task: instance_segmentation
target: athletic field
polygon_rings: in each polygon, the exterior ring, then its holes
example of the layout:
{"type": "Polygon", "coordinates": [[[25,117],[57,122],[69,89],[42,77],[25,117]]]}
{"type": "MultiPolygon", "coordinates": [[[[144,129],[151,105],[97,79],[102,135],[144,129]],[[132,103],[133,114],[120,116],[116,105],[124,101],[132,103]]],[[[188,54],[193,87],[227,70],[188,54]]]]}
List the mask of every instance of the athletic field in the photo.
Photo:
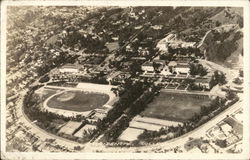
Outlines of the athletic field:
{"type": "Polygon", "coordinates": [[[83,112],[92,110],[98,108],[102,106],[109,100],[109,96],[107,94],[90,92],[82,91],[74,90],[76,91],[66,91],[58,94],[50,98],[47,103],[48,107],[53,108],[66,110],[79,112],[83,112]]]}
{"type": "Polygon", "coordinates": [[[209,104],[211,102],[210,101],[209,97],[204,98],[200,98],[194,97],[191,95],[187,95],[183,93],[177,94],[173,94],[166,92],[161,92],[159,96],[154,97],[153,102],[149,103],[147,108],[141,113],[141,116],[164,119],[166,120],[177,121],[183,122],[191,118],[195,113],[199,113],[200,111],[200,106],[205,105],[205,106],[209,104]]]}

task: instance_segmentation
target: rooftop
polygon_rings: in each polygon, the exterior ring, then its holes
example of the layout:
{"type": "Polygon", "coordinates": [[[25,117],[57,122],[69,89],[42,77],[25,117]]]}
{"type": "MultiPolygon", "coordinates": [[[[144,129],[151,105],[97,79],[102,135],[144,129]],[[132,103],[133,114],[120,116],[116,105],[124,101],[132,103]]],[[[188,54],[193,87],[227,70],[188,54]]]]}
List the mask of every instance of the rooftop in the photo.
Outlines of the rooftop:
{"type": "Polygon", "coordinates": [[[153,63],[148,61],[143,64],[141,65],[144,66],[153,66],[153,63]]]}
{"type": "Polygon", "coordinates": [[[189,65],[187,64],[182,64],[178,63],[176,67],[179,68],[189,68],[189,65]]]}
{"type": "Polygon", "coordinates": [[[64,68],[78,69],[80,68],[79,65],[73,64],[66,64],[62,66],[61,68],[65,69],[64,68]]]}
{"type": "Polygon", "coordinates": [[[201,78],[197,78],[196,77],[195,82],[200,83],[209,83],[210,82],[210,78],[206,77],[205,78],[199,77],[201,78]]]}

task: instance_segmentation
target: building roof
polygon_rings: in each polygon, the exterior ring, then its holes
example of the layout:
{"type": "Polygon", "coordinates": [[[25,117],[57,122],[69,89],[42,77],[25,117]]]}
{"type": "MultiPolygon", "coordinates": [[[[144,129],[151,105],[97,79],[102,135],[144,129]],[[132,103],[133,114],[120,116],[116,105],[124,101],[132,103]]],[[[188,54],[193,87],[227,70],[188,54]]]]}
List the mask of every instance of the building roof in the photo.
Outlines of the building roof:
{"type": "Polygon", "coordinates": [[[143,62],[142,66],[153,66],[153,63],[148,61],[144,63],[143,62]]]}
{"type": "Polygon", "coordinates": [[[197,83],[209,83],[210,81],[210,79],[208,78],[196,78],[195,81],[197,83]]]}
{"type": "Polygon", "coordinates": [[[64,69],[68,68],[73,69],[77,69],[81,68],[77,65],[73,64],[66,64],[60,68],[64,69]]]}
{"type": "Polygon", "coordinates": [[[177,68],[189,68],[189,65],[187,64],[183,64],[177,63],[176,69],[177,68]]]}
{"type": "Polygon", "coordinates": [[[158,63],[160,63],[165,64],[165,60],[159,60],[161,59],[157,60],[159,59],[154,59],[153,62],[158,63]]]}

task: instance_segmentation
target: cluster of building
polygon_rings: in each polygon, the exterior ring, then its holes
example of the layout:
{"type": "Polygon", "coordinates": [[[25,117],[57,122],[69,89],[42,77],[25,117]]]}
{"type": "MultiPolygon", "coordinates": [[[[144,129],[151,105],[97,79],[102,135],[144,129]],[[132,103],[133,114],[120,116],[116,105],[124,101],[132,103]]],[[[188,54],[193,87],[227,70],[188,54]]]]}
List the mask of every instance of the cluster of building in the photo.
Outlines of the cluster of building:
{"type": "Polygon", "coordinates": [[[193,48],[197,46],[197,43],[195,42],[185,42],[177,38],[177,34],[169,33],[171,34],[169,34],[164,38],[158,42],[156,47],[159,48],[160,51],[168,51],[168,47],[177,48],[186,48],[190,47],[193,48]]]}
{"type": "MultiPolygon", "coordinates": [[[[169,126],[178,126],[178,125],[182,126],[183,124],[180,122],[171,121],[154,118],[147,117],[143,117],[138,115],[138,116],[135,117],[130,121],[129,126],[120,136],[119,139],[121,141],[130,142],[136,140],[137,140],[138,136],[142,134],[145,130],[154,131],[158,131],[163,128],[167,128],[169,126]]],[[[172,134],[174,133],[170,133],[166,136],[171,137],[175,136],[172,134]]]]}
{"type": "Polygon", "coordinates": [[[238,153],[242,151],[242,147],[243,129],[243,123],[242,116],[243,118],[242,108],[238,110],[231,114],[223,120],[222,121],[218,123],[207,131],[207,137],[209,137],[214,143],[213,145],[219,150],[223,150],[234,153],[238,153]]]}

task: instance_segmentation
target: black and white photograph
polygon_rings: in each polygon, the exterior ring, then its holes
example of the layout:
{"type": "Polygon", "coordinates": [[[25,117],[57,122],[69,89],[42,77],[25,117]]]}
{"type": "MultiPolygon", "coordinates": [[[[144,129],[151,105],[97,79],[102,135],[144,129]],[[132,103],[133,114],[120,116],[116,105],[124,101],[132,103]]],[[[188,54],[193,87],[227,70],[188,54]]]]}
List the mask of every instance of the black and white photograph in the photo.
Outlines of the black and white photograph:
{"type": "Polygon", "coordinates": [[[133,1],[48,1],[1,1],[1,159],[25,159],[69,159],[78,157],[84,159],[102,159],[106,157],[110,159],[176,159],[195,159],[214,159],[249,159],[249,5],[249,1],[218,1],[210,4],[205,1],[178,1],[174,2],[162,1],[155,2],[133,1]]]}

